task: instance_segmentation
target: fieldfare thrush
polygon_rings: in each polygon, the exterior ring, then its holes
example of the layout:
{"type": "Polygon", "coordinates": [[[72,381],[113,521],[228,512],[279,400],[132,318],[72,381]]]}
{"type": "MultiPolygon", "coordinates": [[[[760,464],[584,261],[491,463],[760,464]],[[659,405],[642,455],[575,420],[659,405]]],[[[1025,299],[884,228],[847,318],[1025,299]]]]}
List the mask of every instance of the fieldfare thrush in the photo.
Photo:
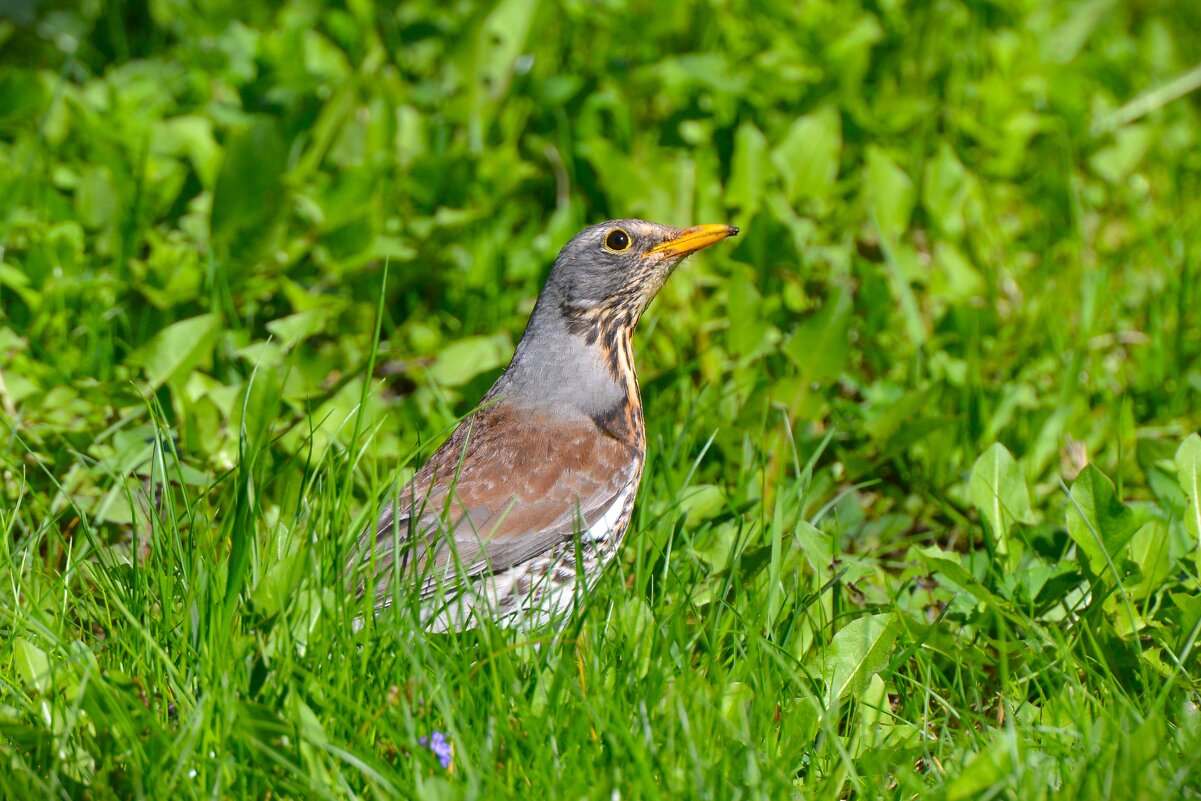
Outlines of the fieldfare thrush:
{"type": "Polygon", "coordinates": [[[398,593],[413,593],[425,626],[436,631],[472,628],[485,615],[502,625],[531,628],[562,619],[571,611],[578,593],[593,585],[615,553],[628,526],[645,459],[645,428],[630,338],[644,310],[679,263],[690,254],[739,232],[730,225],[702,225],[685,229],[626,218],[589,227],[572,239],[559,253],[509,365],[472,412],[383,510],[376,525],[364,534],[353,567],[364,572],[360,588],[374,587],[376,610],[389,606],[398,593]]]}

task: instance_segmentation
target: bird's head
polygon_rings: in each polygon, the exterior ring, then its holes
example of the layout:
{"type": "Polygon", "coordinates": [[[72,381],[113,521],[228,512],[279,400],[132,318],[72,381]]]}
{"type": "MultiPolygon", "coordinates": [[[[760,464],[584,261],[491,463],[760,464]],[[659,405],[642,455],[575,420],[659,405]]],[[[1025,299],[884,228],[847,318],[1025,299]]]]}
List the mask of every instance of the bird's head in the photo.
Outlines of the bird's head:
{"type": "Polygon", "coordinates": [[[614,325],[631,329],[677,265],[688,255],[737,233],[739,229],[734,226],[711,224],[682,229],[637,219],[622,219],[609,221],[586,228],[563,247],[548,278],[548,289],[553,286],[560,311],[569,325],[614,325]]]}

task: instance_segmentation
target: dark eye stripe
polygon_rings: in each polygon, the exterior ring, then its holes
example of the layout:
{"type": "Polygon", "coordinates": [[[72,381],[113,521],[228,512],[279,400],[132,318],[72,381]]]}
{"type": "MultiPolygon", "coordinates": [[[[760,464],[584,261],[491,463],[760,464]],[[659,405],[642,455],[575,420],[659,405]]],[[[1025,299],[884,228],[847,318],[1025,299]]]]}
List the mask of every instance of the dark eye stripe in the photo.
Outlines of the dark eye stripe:
{"type": "Polygon", "coordinates": [[[622,252],[628,249],[631,245],[631,240],[628,234],[622,229],[615,229],[606,236],[604,243],[606,248],[615,252],[622,252]]]}

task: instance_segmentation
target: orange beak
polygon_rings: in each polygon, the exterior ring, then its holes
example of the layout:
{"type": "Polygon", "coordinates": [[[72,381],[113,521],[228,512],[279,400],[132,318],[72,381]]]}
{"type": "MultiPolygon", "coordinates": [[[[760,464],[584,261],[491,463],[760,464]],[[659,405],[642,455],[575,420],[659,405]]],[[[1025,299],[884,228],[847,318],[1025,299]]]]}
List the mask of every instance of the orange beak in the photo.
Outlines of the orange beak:
{"type": "Polygon", "coordinates": [[[714,244],[728,237],[737,235],[739,231],[738,227],[718,224],[707,224],[686,228],[678,237],[663,243],[648,251],[644,256],[658,255],[668,257],[681,257],[714,244]]]}

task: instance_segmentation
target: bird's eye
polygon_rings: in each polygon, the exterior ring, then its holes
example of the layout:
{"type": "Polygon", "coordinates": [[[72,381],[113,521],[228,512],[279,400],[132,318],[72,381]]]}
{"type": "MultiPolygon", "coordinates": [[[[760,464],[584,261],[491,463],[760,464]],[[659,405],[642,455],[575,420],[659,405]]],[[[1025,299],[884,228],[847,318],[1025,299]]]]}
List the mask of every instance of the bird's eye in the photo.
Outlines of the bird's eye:
{"type": "Polygon", "coordinates": [[[623,229],[613,229],[606,237],[604,241],[604,245],[608,250],[619,253],[628,250],[631,245],[631,238],[623,229]]]}

